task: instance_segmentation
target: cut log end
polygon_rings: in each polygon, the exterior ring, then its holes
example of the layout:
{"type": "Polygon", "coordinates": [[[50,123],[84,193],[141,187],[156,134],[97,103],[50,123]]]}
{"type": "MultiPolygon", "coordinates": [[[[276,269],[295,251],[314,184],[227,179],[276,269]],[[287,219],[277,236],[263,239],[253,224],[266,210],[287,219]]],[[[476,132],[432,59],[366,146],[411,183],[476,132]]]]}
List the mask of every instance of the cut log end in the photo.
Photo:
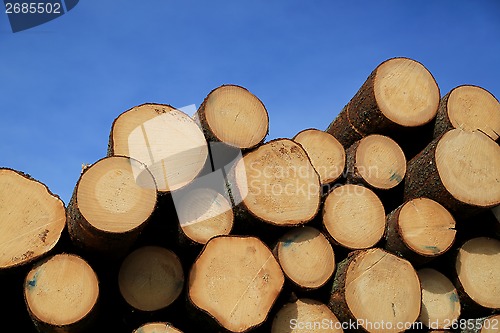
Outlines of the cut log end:
{"type": "MultiPolygon", "coordinates": [[[[471,131],[480,130],[494,140],[497,140],[500,134],[500,104],[494,96],[486,90],[480,87],[468,85],[464,85],[456,88],[451,91],[447,97],[445,106],[441,106],[446,109],[439,112],[446,112],[445,117],[447,117],[452,128],[460,128],[467,131],[471,131]]],[[[443,133],[434,133],[438,135],[443,133]]]]}
{"type": "Polygon", "coordinates": [[[224,85],[212,91],[205,100],[198,111],[198,116],[202,123],[201,124],[214,138],[233,146],[244,149],[254,147],[263,141],[268,131],[268,115],[264,106],[260,100],[246,89],[235,85],[224,85]]]}
{"type": "Polygon", "coordinates": [[[135,107],[123,113],[114,121],[110,137],[109,154],[128,156],[138,160],[145,164],[154,176],[159,192],[168,192],[181,188],[193,181],[203,168],[208,155],[207,144],[203,133],[198,126],[188,115],[167,105],[153,104],[145,104],[135,107]]]}
{"type": "Polygon", "coordinates": [[[128,304],[137,309],[143,311],[154,311],[162,309],[168,306],[178,298],[183,288],[184,282],[184,276],[181,263],[177,256],[171,251],[161,247],[153,246],[147,246],[138,249],[127,256],[123,262],[119,272],[118,280],[120,292],[128,304]]]}
{"type": "Polygon", "coordinates": [[[281,291],[284,281],[284,277],[280,267],[270,250],[258,239],[253,237],[220,236],[210,240],[192,267],[189,279],[189,298],[196,307],[203,310],[216,320],[224,328],[233,332],[246,332],[251,328],[262,324],[267,317],[270,309],[281,291]]]}
{"type": "Polygon", "coordinates": [[[324,333],[328,332],[333,333],[343,333],[341,324],[337,318],[326,305],[314,300],[303,298],[291,303],[286,304],[279,310],[274,319],[272,325],[271,333],[324,333]]]}
{"type": "Polygon", "coordinates": [[[440,97],[439,89],[433,77],[427,69],[421,64],[413,60],[405,58],[393,58],[381,64],[376,70],[373,87],[375,98],[382,114],[395,123],[403,126],[412,127],[424,125],[433,119],[437,111],[439,103],[440,97]]]}
{"type": "Polygon", "coordinates": [[[96,304],[99,293],[99,286],[97,276],[89,265],[82,258],[69,254],[58,254],[32,269],[28,274],[25,281],[24,294],[28,309],[35,323],[41,323],[45,326],[54,327],[62,327],[77,324],[89,317],[96,304]]]}
{"type": "Polygon", "coordinates": [[[324,235],[316,229],[311,227],[306,226],[304,227],[298,227],[286,233],[279,241],[277,245],[277,256],[279,263],[285,274],[293,283],[302,288],[307,289],[314,289],[322,286],[332,277],[335,267],[334,252],[331,245],[324,235]]]}
{"type": "Polygon", "coordinates": [[[201,244],[205,244],[210,239],[216,236],[229,234],[232,229],[234,220],[234,216],[230,200],[223,195],[209,188],[203,188],[191,191],[183,198],[182,202],[176,203],[176,208],[181,229],[186,236],[194,242],[201,244]]]}
{"type": "Polygon", "coordinates": [[[128,232],[142,225],[152,213],[156,204],[156,188],[153,176],[142,163],[127,157],[112,156],[101,160],[94,164],[85,171],[77,185],[76,200],[79,210],[88,223],[98,230],[111,233],[121,233],[128,232]]]}
{"type": "Polygon", "coordinates": [[[325,132],[314,129],[308,129],[297,134],[293,139],[303,147],[310,159],[312,164],[319,175],[321,184],[327,184],[336,180],[341,176],[345,166],[345,151],[343,147],[335,137],[325,132]]]}
{"type": "Polygon", "coordinates": [[[400,234],[404,243],[414,252],[420,255],[434,257],[442,254],[448,250],[452,245],[455,239],[456,232],[455,227],[455,221],[453,217],[445,208],[435,201],[425,198],[419,198],[407,202],[402,208],[399,214],[398,226],[400,234]]]}
{"type": "Polygon", "coordinates": [[[355,320],[362,328],[368,332],[386,333],[403,331],[418,319],[421,307],[421,288],[417,274],[409,262],[378,248],[357,251],[349,257],[346,264],[338,264],[343,267],[337,274],[330,304],[335,314],[342,320],[355,320]]]}
{"type": "Polygon", "coordinates": [[[496,309],[500,309],[500,241],[495,239],[483,237],[468,240],[460,249],[456,259],[455,266],[459,281],[465,293],[469,296],[472,301],[485,308],[496,309]]]}
{"type": "Polygon", "coordinates": [[[369,135],[361,140],[355,151],[355,159],[354,166],[355,168],[353,181],[357,180],[356,172],[368,186],[378,189],[389,189],[395,187],[402,181],[405,176],[406,170],[406,159],[404,153],[398,144],[388,137],[380,135],[369,135]]]}
{"type": "Polygon", "coordinates": [[[160,322],[156,322],[158,323],[149,323],[145,324],[133,331],[133,333],[183,333],[183,332],[175,328],[175,327],[168,323],[160,322]]]}
{"type": "Polygon", "coordinates": [[[243,204],[250,213],[263,221],[276,225],[297,225],[305,223],[314,218],[319,208],[321,194],[320,189],[319,177],[302,147],[294,141],[286,139],[279,139],[267,143],[244,156],[236,165],[235,178],[235,183],[240,192],[243,204]]]}
{"type": "Polygon", "coordinates": [[[323,223],[328,233],[334,241],[343,246],[350,249],[362,249],[371,247],[380,241],[384,233],[385,227],[385,214],[383,205],[375,193],[367,188],[359,185],[348,184],[336,188],[326,198],[323,210],[323,223]]]}
{"type": "Polygon", "coordinates": [[[458,293],[450,280],[445,276],[436,270],[428,268],[425,268],[418,271],[417,273],[421,283],[422,291],[422,309],[418,320],[428,327],[434,329],[447,329],[451,327],[451,323],[455,322],[460,317],[461,309],[458,293]]]}
{"type": "Polygon", "coordinates": [[[47,187],[41,183],[16,171],[9,169],[0,168],[0,270],[22,265],[32,261],[47,253],[55,246],[59,239],[66,223],[66,214],[63,202],[49,191],[47,187]]]}
{"type": "Polygon", "coordinates": [[[468,132],[457,129],[448,132],[443,135],[437,144],[435,152],[436,167],[442,182],[447,191],[455,198],[461,202],[475,206],[487,208],[500,204],[500,148],[491,138],[480,132],[468,132]]]}

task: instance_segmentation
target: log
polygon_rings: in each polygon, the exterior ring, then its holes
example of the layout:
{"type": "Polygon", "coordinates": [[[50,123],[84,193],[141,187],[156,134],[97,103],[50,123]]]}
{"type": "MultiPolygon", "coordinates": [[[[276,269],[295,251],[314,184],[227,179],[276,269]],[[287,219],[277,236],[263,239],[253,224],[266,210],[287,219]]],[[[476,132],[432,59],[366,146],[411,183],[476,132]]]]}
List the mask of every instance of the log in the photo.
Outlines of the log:
{"type": "MultiPolygon", "coordinates": [[[[379,65],[370,75],[353,98],[349,102],[349,107],[345,109],[347,114],[342,116],[349,120],[343,124],[350,125],[343,128],[336,126],[335,133],[343,132],[350,133],[354,131],[364,136],[376,133],[386,133],[403,130],[408,127],[418,127],[430,122],[436,115],[440,97],[439,89],[431,73],[421,64],[414,60],[406,58],[392,58],[379,65]]],[[[351,143],[343,139],[345,146],[353,145],[355,136],[352,136],[351,143]]]]}
{"type": "Polygon", "coordinates": [[[124,260],[120,268],[118,276],[118,282],[120,293],[128,304],[135,309],[146,312],[158,311],[167,307],[173,303],[180,295],[184,285],[184,275],[182,266],[180,261],[176,254],[165,248],[157,246],[144,246],[130,253],[124,260]]]}
{"type": "Polygon", "coordinates": [[[340,112],[336,118],[332,121],[326,130],[326,132],[330,134],[336,138],[343,146],[346,149],[351,146],[355,142],[361,140],[365,135],[358,130],[350,121],[348,117],[350,104],[348,103],[340,112]]]}
{"type": "Polygon", "coordinates": [[[134,330],[133,333],[184,333],[170,324],[165,322],[155,322],[153,323],[147,323],[134,330]]]}
{"type": "Polygon", "coordinates": [[[273,320],[271,333],[287,333],[291,332],[298,333],[343,333],[343,325],[325,304],[312,299],[302,298],[290,303],[285,304],[278,312],[273,320]]]}
{"type": "Polygon", "coordinates": [[[435,138],[454,128],[460,128],[467,131],[472,131],[479,130],[487,135],[494,140],[498,140],[500,133],[500,104],[496,98],[488,91],[481,87],[470,85],[462,85],[453,89],[444,96],[441,100],[439,106],[434,129],[434,136],[435,138]]]}
{"type": "Polygon", "coordinates": [[[417,271],[418,276],[420,280],[422,291],[422,306],[419,320],[427,327],[431,329],[448,329],[452,328],[452,323],[457,321],[461,313],[461,308],[458,294],[452,282],[444,275],[438,271],[430,268],[424,268],[417,271]]]}
{"type": "Polygon", "coordinates": [[[57,254],[37,264],[28,274],[25,280],[24,295],[29,314],[38,330],[43,333],[78,332],[88,332],[95,320],[97,314],[96,307],[99,296],[99,284],[96,274],[86,261],[79,257],[71,254],[57,254]]]}
{"type": "Polygon", "coordinates": [[[405,199],[408,200],[420,197],[427,197],[440,203],[452,213],[465,217],[483,209],[490,208],[500,204],[500,147],[484,133],[478,132],[469,132],[458,129],[452,129],[433,141],[420,153],[407,164],[407,177],[405,183],[405,199]]]}
{"type": "Polygon", "coordinates": [[[230,198],[210,188],[199,188],[188,192],[176,204],[176,209],[179,221],[179,226],[182,232],[182,236],[186,237],[191,244],[206,244],[211,238],[221,235],[228,235],[233,228],[234,216],[230,198]]]}
{"type": "Polygon", "coordinates": [[[112,156],[100,160],[85,170],[79,179],[68,207],[68,231],[73,242],[78,246],[88,251],[113,256],[123,255],[132,245],[147,223],[155,208],[157,200],[155,180],[144,164],[131,158],[122,156],[112,156]]]}
{"type": "Polygon", "coordinates": [[[466,242],[459,248],[455,263],[455,271],[457,276],[456,287],[459,293],[461,301],[463,302],[464,310],[470,313],[489,309],[500,310],[500,241],[492,238],[484,237],[477,237],[466,242]]]}
{"type": "Polygon", "coordinates": [[[212,318],[223,328],[232,332],[245,332],[262,324],[266,319],[271,308],[278,296],[284,284],[284,277],[280,267],[268,247],[258,239],[254,237],[226,236],[220,236],[211,239],[206,245],[192,267],[189,275],[188,294],[189,301],[198,309],[202,310],[212,318]]]}
{"type": "Polygon", "coordinates": [[[200,106],[194,117],[200,124],[208,141],[219,141],[238,148],[245,149],[250,149],[255,147],[262,143],[268,132],[269,126],[269,119],[267,111],[262,102],[254,95],[245,88],[235,85],[223,85],[211,91],[200,106]]]}
{"type": "Polygon", "coordinates": [[[403,257],[415,264],[421,264],[444,253],[450,249],[454,242],[456,234],[455,225],[455,220],[451,214],[440,204],[430,199],[424,198],[419,198],[408,201],[387,215],[387,227],[385,235],[386,242],[385,249],[403,257]]]}
{"type": "Polygon", "coordinates": [[[349,249],[363,249],[371,247],[378,243],[383,237],[386,224],[384,208],[382,203],[374,192],[367,188],[362,186],[351,184],[348,184],[335,188],[326,198],[323,209],[323,225],[327,233],[327,236],[331,236],[333,242],[349,249]]]}
{"type": "Polygon", "coordinates": [[[365,137],[348,148],[346,152],[347,165],[346,169],[347,179],[349,183],[358,184],[362,184],[371,188],[376,189],[386,190],[394,188],[402,181],[405,176],[406,170],[406,158],[400,146],[394,141],[388,137],[374,134],[365,137]]]}
{"type": "Polygon", "coordinates": [[[354,331],[389,333],[394,332],[402,332],[412,326],[419,316],[421,305],[421,288],[417,274],[411,264],[405,260],[378,248],[354,251],[344,260],[338,264],[329,304],[330,308],[341,322],[354,322],[358,325],[354,331]]]}
{"type": "Polygon", "coordinates": [[[0,168],[0,273],[5,270],[27,264],[45,255],[52,250],[59,240],[66,223],[66,216],[64,204],[59,197],[51,193],[47,186],[27,175],[15,170],[0,168]]]}
{"type": "Polygon", "coordinates": [[[312,227],[306,226],[301,227],[297,227],[289,231],[278,240],[273,252],[281,267],[286,277],[296,286],[301,289],[306,290],[316,289],[322,287],[332,277],[335,267],[335,258],[333,248],[325,236],[318,230],[312,227]]]}
{"type": "Polygon", "coordinates": [[[313,166],[320,178],[321,185],[327,185],[335,181],[341,177],[345,167],[345,151],[343,147],[332,135],[316,129],[308,129],[298,133],[298,134],[292,139],[303,147],[310,159],[313,166]]]}
{"type": "Polygon", "coordinates": [[[294,141],[287,139],[278,139],[269,142],[246,154],[236,165],[234,175],[234,182],[241,193],[234,193],[236,202],[240,202],[240,215],[249,215],[272,225],[285,226],[296,226],[306,223],[314,218],[318,212],[321,194],[319,177],[302,147],[294,141]]]}
{"type": "Polygon", "coordinates": [[[111,131],[108,148],[108,156],[119,155],[131,157],[145,164],[154,176],[159,193],[165,193],[179,189],[192,182],[198,175],[203,168],[207,159],[208,153],[207,143],[203,133],[195,122],[186,114],[168,105],[156,104],[142,104],[124,112],[114,120],[111,131]]]}

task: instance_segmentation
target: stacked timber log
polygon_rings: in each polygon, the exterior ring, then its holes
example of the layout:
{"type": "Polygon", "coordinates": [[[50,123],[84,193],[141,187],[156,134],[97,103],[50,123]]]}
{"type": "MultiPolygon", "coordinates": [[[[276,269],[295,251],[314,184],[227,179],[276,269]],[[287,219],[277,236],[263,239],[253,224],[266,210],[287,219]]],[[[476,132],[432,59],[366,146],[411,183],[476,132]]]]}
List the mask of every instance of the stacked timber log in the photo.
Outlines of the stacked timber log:
{"type": "Polygon", "coordinates": [[[378,66],[325,131],[308,128],[292,137],[264,141],[269,129],[269,115],[263,103],[247,89],[234,85],[225,85],[210,91],[193,118],[166,104],[142,104],[120,114],[111,126],[107,155],[82,170],[67,208],[47,187],[25,174],[6,168],[0,169],[0,299],[2,322],[13,322],[21,332],[167,332],[263,332],[267,333],[312,332],[500,332],[500,104],[490,92],[473,84],[456,87],[441,98],[438,86],[430,72],[419,62],[406,58],[391,58],[378,66]]]}

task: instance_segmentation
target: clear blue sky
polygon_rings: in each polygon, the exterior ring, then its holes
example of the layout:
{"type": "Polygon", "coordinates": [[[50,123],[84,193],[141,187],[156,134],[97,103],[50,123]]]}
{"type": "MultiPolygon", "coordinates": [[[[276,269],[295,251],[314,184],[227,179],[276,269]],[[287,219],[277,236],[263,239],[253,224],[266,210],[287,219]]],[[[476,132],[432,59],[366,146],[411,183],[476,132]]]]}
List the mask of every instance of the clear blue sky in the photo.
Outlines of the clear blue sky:
{"type": "Polygon", "coordinates": [[[270,114],[270,138],[289,137],[308,127],[324,129],[359,88],[369,74],[381,62],[394,56],[406,56],[422,62],[435,77],[443,95],[455,86],[466,83],[479,85],[500,97],[500,1],[311,1],[259,1],[82,0],[74,9],[56,20],[23,32],[12,33],[5,13],[0,14],[0,165],[21,170],[44,182],[67,203],[80,173],[81,163],[92,163],[106,154],[109,131],[114,117],[131,107],[146,102],[168,103],[176,107],[200,103],[210,90],[224,83],[244,85],[263,101],[270,114]]]}

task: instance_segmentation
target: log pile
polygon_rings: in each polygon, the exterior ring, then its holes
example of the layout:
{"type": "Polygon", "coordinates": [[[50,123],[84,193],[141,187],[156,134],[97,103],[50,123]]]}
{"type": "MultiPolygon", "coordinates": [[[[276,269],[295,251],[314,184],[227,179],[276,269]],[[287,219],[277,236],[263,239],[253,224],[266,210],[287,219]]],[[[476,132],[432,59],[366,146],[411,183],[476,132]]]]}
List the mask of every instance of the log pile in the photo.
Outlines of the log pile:
{"type": "Polygon", "coordinates": [[[84,168],[67,206],[43,184],[18,171],[0,168],[0,316],[2,323],[14,323],[18,331],[50,333],[59,332],[267,332],[500,332],[500,145],[500,104],[491,93],[481,87],[466,85],[455,88],[441,98],[437,82],[422,64],[407,58],[391,58],[378,66],[325,131],[310,128],[288,138],[265,141],[270,121],[264,104],[246,88],[227,84],[211,91],[192,118],[169,105],[143,104],[118,115],[111,127],[107,156],[84,168]]]}

